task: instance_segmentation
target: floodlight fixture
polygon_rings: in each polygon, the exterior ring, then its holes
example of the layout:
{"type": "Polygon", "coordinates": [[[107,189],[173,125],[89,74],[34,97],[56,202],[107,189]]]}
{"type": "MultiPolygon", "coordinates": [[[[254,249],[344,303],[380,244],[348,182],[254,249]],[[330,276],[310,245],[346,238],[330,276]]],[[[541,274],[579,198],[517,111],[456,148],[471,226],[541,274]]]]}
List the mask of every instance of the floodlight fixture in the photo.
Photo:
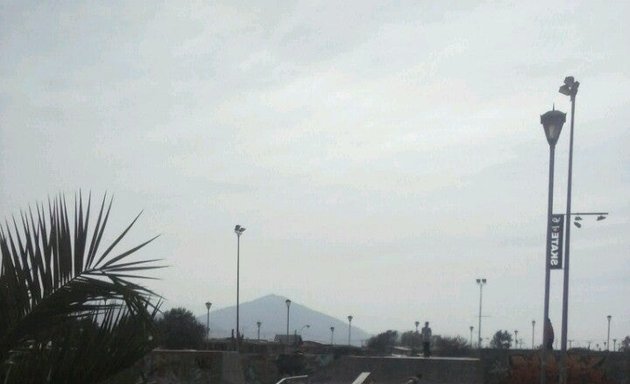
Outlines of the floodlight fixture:
{"type": "Polygon", "coordinates": [[[246,228],[239,225],[236,225],[234,230],[238,237],[239,236],[246,230],[246,228]]]}

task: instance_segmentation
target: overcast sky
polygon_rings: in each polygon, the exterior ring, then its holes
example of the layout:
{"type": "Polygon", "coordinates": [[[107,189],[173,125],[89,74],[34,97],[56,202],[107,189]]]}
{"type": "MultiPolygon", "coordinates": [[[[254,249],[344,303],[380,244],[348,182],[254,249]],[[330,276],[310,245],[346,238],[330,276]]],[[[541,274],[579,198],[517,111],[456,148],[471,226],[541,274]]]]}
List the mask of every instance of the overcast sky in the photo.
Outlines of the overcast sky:
{"type": "MultiPolygon", "coordinates": [[[[573,185],[573,211],[610,211],[606,221],[585,218],[582,228],[572,230],[569,339],[603,344],[606,339],[607,315],[612,315],[611,339],[630,335],[630,91],[630,2],[471,2],[291,1],[161,2],[37,2],[0,0],[0,217],[7,217],[58,192],[90,191],[100,198],[105,191],[116,195],[109,235],[117,234],[141,209],[145,212],[125,245],[132,246],[156,234],[162,235],[139,255],[163,258],[170,267],[157,273],[162,279],[149,285],[166,298],[165,308],[184,306],[201,315],[208,300],[216,309],[236,304],[236,223],[248,228],[241,238],[241,301],[247,301],[273,292],[341,319],[352,313],[355,325],[371,332],[412,329],[415,320],[431,322],[434,333],[468,337],[470,324],[477,328],[479,299],[478,276],[489,279],[483,291],[483,337],[499,329],[519,330],[527,346],[531,341],[531,320],[542,324],[548,163],[549,150],[538,116],[553,107],[569,113],[569,99],[556,91],[567,74],[582,82],[577,99],[573,185]]],[[[569,129],[566,124],[557,147],[555,212],[565,212],[569,129]]],[[[552,272],[550,316],[560,338],[562,272],[552,272]]]]}

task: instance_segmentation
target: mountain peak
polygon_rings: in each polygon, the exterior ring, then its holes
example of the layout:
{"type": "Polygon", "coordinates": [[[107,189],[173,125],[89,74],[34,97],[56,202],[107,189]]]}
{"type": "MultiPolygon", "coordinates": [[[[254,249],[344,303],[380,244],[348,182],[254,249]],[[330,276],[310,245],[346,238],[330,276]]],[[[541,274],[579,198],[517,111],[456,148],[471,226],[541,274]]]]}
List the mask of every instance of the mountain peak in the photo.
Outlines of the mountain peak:
{"type": "MultiPolygon", "coordinates": [[[[239,304],[241,333],[247,338],[254,339],[258,337],[258,328],[257,323],[261,322],[260,333],[260,339],[273,340],[276,334],[287,334],[287,306],[285,305],[286,297],[272,293],[244,303],[239,304]]],[[[309,308],[305,304],[297,304],[289,307],[289,328],[291,333],[301,334],[304,340],[310,340],[330,344],[332,335],[335,344],[347,344],[349,327],[346,320],[340,320],[328,315],[309,308]],[[335,329],[332,333],[330,327],[335,329]]],[[[236,325],[236,310],[235,305],[210,312],[210,331],[211,337],[229,337],[236,325]]],[[[352,324],[351,332],[352,344],[359,345],[371,335],[352,324]]],[[[206,314],[196,317],[202,324],[206,324],[206,314]]]]}

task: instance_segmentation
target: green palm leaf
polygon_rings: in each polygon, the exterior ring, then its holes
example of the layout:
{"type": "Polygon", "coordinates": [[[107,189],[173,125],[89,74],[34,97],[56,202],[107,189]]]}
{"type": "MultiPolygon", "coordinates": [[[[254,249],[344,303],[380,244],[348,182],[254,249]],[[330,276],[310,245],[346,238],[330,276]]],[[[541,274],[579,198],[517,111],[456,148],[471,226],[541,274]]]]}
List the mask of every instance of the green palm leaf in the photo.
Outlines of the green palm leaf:
{"type": "Polygon", "coordinates": [[[153,321],[160,304],[151,303],[156,294],[131,280],[137,278],[153,278],[142,273],[161,267],[154,264],[157,260],[128,260],[139,250],[153,241],[155,237],[118,254],[114,253],[115,248],[128,233],[140,215],[101,253],[99,249],[112,206],[112,200],[103,197],[94,227],[90,230],[91,195],[85,204],[80,193],[75,198],[73,221],[71,226],[65,198],[61,196],[49,201],[47,210],[41,205],[20,214],[20,221],[13,219],[0,228],[0,381],[8,383],[77,382],[98,382],[129,366],[150,350],[153,321]]]}

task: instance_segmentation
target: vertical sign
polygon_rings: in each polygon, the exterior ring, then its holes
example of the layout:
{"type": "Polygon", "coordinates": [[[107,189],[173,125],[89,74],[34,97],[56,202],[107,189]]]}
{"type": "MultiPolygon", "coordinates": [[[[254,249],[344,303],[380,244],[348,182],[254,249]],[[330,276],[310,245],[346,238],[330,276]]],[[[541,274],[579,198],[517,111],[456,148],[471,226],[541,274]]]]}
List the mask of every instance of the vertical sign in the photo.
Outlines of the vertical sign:
{"type": "Polygon", "coordinates": [[[562,269],[563,244],[564,222],[564,215],[560,214],[553,214],[551,217],[551,221],[549,228],[547,250],[547,261],[549,269],[562,269]]]}

